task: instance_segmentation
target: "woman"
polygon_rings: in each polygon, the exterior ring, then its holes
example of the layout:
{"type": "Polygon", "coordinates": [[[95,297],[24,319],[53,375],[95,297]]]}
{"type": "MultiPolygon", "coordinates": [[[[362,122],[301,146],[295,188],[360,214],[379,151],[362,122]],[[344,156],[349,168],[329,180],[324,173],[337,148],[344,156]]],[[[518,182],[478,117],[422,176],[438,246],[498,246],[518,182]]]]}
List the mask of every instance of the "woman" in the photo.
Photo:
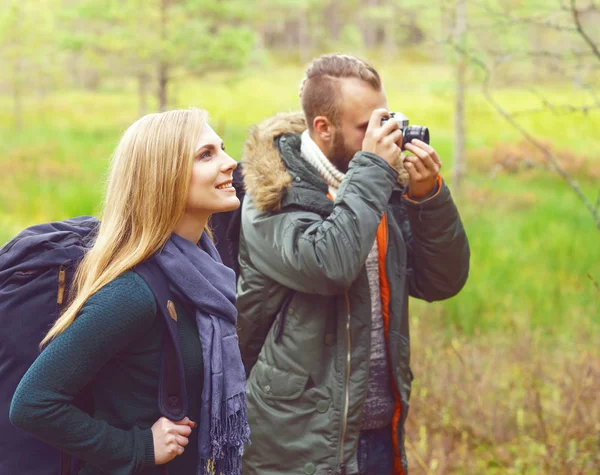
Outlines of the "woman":
{"type": "Polygon", "coordinates": [[[236,314],[234,272],[223,265],[205,227],[211,213],[234,210],[240,205],[231,182],[236,163],[224,150],[223,142],[208,124],[206,111],[191,109],[146,115],[127,129],[113,155],[102,221],[96,241],[79,266],[72,288],[72,300],[41,344],[48,345],[23,378],[13,397],[10,416],[12,423],[85,462],[81,475],[106,474],[161,474],[160,465],[167,464],[170,474],[187,475],[206,473],[239,474],[241,449],[249,434],[245,411],[245,380],[235,333],[236,314]],[[156,301],[146,282],[131,269],[147,259],[154,259],[169,282],[175,306],[188,400],[188,417],[176,423],[160,416],[157,400],[162,342],[167,323],[157,315],[156,301]],[[76,407],[73,401],[85,388],[93,394],[94,410],[91,416],[76,407]]]}

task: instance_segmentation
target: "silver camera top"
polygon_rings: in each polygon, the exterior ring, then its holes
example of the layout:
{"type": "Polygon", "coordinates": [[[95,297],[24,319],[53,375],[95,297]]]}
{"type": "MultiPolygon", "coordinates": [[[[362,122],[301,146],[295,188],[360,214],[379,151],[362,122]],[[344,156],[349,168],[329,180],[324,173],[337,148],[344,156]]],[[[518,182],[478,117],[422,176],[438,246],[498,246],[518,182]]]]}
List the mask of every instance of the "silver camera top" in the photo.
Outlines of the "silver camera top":
{"type": "Polygon", "coordinates": [[[401,128],[408,127],[409,125],[409,119],[403,114],[399,112],[390,112],[390,118],[392,118],[398,122],[401,128]]]}

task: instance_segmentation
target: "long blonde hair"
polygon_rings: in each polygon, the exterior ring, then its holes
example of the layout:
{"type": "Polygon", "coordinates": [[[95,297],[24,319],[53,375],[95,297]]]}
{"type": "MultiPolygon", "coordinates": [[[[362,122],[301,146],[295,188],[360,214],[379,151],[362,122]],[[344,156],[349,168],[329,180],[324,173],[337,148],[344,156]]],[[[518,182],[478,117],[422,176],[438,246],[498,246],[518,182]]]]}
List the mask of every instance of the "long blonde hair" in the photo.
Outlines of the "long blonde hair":
{"type": "Polygon", "coordinates": [[[87,300],[106,285],[156,252],[166,243],[185,210],[197,140],[207,120],[207,112],[199,109],[176,110],[146,115],[135,122],[126,130],[113,154],[107,184],[101,223],[94,245],[85,255],[76,272],[70,293],[70,303],[42,341],[43,346],[61,334],[75,319],[87,300]]]}

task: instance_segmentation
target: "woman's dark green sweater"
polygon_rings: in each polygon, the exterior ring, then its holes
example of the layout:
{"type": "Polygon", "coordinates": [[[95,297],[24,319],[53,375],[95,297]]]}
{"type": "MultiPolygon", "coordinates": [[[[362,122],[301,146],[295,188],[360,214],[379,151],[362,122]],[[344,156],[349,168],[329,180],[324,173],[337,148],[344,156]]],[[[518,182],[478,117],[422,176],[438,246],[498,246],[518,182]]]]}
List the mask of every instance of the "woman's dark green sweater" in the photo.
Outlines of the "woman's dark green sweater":
{"type": "MultiPolygon", "coordinates": [[[[79,475],[153,475],[161,473],[154,463],[154,451],[151,427],[161,416],[157,401],[163,333],[167,327],[162,317],[157,315],[155,299],[145,281],[134,272],[127,272],[91,297],[73,323],[43,351],[23,378],[14,395],[10,416],[14,424],[58,448],[87,462],[79,475]],[[72,402],[84,388],[92,393],[94,408],[91,416],[76,407],[72,402]]],[[[175,301],[189,403],[189,418],[198,423],[203,375],[202,350],[194,317],[175,301]]],[[[170,475],[197,475],[197,428],[192,431],[185,453],[168,463],[170,475]]]]}

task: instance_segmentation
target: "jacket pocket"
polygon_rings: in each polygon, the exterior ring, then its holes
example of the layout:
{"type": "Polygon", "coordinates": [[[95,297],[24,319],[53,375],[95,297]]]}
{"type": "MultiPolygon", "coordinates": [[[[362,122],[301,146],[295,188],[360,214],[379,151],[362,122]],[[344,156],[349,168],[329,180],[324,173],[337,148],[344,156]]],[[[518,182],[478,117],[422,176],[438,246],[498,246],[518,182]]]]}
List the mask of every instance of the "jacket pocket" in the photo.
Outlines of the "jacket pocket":
{"type": "Polygon", "coordinates": [[[259,359],[252,373],[253,379],[259,393],[265,398],[275,400],[293,400],[299,398],[302,394],[306,386],[308,375],[299,375],[288,371],[284,371],[263,362],[259,359]]]}

